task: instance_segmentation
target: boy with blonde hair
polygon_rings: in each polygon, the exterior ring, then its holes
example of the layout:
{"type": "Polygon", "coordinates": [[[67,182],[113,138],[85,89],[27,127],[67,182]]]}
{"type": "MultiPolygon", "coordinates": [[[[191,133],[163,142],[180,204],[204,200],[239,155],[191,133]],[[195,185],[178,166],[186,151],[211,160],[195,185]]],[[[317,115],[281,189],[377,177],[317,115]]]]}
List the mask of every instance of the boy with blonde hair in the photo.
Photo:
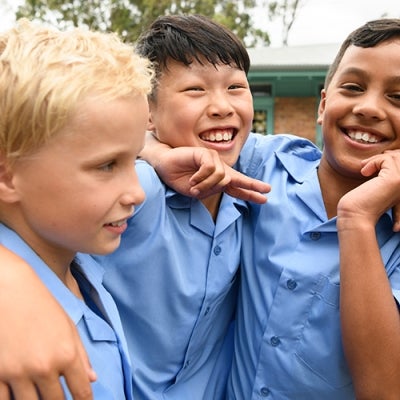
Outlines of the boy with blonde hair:
{"type": "MultiPolygon", "coordinates": [[[[20,256],[30,264],[76,325],[97,377],[92,386],[94,399],[132,399],[132,373],[124,335],[116,307],[111,297],[102,285],[102,270],[91,257],[83,253],[106,254],[115,250],[127,225],[127,220],[144,198],[134,167],[134,161],[142,148],[148,116],[147,94],[150,90],[153,73],[147,60],[132,53],[131,46],[122,43],[116,36],[77,29],[69,32],[63,32],[35,25],[23,19],[0,37],[0,243],[20,256]]],[[[0,399],[18,398],[18,389],[2,385],[0,389],[0,399]]],[[[78,392],[89,399],[89,386],[78,392]]],[[[30,392],[24,398],[37,395],[37,390],[33,385],[30,392]]],[[[61,388],[51,399],[64,397],[61,388]]],[[[38,395],[46,399],[46,388],[41,388],[38,395]]],[[[63,384],[67,399],[73,396],[63,384]]]]}

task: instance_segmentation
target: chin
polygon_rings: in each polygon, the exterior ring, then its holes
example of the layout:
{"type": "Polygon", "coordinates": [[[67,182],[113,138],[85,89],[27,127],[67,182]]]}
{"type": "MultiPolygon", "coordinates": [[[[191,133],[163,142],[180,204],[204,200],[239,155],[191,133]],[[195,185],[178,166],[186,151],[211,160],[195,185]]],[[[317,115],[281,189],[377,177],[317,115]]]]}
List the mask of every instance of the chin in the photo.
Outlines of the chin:
{"type": "Polygon", "coordinates": [[[114,243],[101,246],[98,246],[95,250],[95,251],[90,252],[91,254],[102,255],[106,255],[111,253],[118,249],[118,248],[120,244],[120,240],[117,241],[119,242],[114,242],[114,243]]]}

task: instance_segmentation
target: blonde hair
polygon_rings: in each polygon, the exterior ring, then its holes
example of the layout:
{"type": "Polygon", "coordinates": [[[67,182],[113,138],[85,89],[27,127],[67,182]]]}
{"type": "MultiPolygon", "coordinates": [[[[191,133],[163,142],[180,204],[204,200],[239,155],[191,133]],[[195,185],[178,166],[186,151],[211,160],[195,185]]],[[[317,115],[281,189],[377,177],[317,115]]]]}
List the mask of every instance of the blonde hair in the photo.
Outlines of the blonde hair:
{"type": "Polygon", "coordinates": [[[63,128],[73,113],[79,109],[79,103],[89,96],[106,101],[141,95],[145,97],[150,93],[153,75],[153,70],[148,60],[134,53],[133,46],[123,43],[116,35],[90,31],[77,28],[71,31],[63,32],[47,27],[37,26],[23,18],[12,29],[0,34],[0,150],[8,159],[15,159],[31,152],[39,147],[63,128]]]}

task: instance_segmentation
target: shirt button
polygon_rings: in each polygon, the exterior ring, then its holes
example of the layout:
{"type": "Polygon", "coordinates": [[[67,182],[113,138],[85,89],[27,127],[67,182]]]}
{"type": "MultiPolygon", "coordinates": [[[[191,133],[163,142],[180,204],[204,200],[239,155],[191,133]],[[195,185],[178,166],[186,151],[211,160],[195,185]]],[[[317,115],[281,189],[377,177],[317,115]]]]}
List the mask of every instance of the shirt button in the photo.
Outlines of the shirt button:
{"type": "Polygon", "coordinates": [[[210,307],[207,307],[204,312],[204,316],[205,316],[209,313],[210,309],[210,307]]]}
{"type": "Polygon", "coordinates": [[[263,387],[260,389],[260,393],[262,397],[266,397],[269,396],[270,392],[270,391],[267,387],[263,387]]]}
{"type": "Polygon", "coordinates": [[[297,283],[296,281],[292,279],[288,279],[286,283],[287,287],[289,290],[293,290],[297,287],[297,283]]]}
{"type": "Polygon", "coordinates": [[[184,366],[184,368],[187,368],[190,364],[190,360],[187,360],[184,366]]]}
{"type": "Polygon", "coordinates": [[[319,232],[311,232],[310,235],[311,240],[312,240],[316,241],[320,239],[321,235],[321,233],[319,232]]]}
{"type": "Polygon", "coordinates": [[[215,255],[219,255],[220,254],[222,250],[220,246],[216,245],[218,246],[215,246],[213,251],[215,255]]]}
{"type": "Polygon", "coordinates": [[[274,336],[273,335],[270,339],[270,341],[271,345],[275,347],[279,345],[281,342],[279,338],[280,337],[274,336]]]}

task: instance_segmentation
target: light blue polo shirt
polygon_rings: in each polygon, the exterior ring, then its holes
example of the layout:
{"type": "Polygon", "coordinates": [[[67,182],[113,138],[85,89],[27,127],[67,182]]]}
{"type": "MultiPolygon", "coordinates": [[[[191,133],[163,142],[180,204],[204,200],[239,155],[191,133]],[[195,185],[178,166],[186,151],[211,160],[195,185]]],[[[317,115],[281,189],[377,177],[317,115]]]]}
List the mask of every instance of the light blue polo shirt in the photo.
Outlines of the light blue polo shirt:
{"type": "MultiPolygon", "coordinates": [[[[229,399],[244,400],[268,399],[279,400],[355,400],[351,377],[344,356],[341,339],[339,308],[339,251],[336,218],[328,220],[321,195],[317,174],[320,156],[319,151],[303,140],[283,135],[264,138],[251,137],[243,150],[240,160],[243,171],[251,176],[263,179],[272,184],[272,190],[268,195],[268,202],[262,206],[251,205],[250,217],[244,221],[243,253],[234,360],[230,379],[228,385],[229,399]]],[[[392,233],[392,217],[387,213],[379,219],[376,229],[382,255],[395,297],[400,300],[400,234],[392,233]]]]}
{"type": "Polygon", "coordinates": [[[136,209],[122,238],[121,245],[112,255],[97,258],[106,270],[104,281],[117,303],[126,335],[134,369],[134,399],[218,400],[223,398],[233,350],[230,326],[235,311],[237,296],[236,273],[239,265],[242,230],[242,214],[248,210],[245,202],[223,195],[216,224],[212,219],[208,211],[200,201],[176,193],[162,183],[152,168],[145,162],[139,161],[136,168],[146,195],[144,203],[136,209]]]}
{"type": "MultiPolygon", "coordinates": [[[[88,301],[92,305],[92,309],[83,301],[77,298],[62,282],[56,275],[28,245],[23,241],[21,237],[4,225],[0,223],[0,243],[26,260],[32,267],[75,324],[88,354],[91,364],[97,375],[97,381],[92,384],[93,395],[96,400],[132,400],[132,372],[123,331],[115,304],[111,297],[102,285],[103,270],[89,255],[77,255],[73,272],[81,290],[88,301]],[[94,310],[99,310],[104,317],[100,317],[94,310]]],[[[62,381],[67,400],[72,398],[63,380],[62,381]]]]}

